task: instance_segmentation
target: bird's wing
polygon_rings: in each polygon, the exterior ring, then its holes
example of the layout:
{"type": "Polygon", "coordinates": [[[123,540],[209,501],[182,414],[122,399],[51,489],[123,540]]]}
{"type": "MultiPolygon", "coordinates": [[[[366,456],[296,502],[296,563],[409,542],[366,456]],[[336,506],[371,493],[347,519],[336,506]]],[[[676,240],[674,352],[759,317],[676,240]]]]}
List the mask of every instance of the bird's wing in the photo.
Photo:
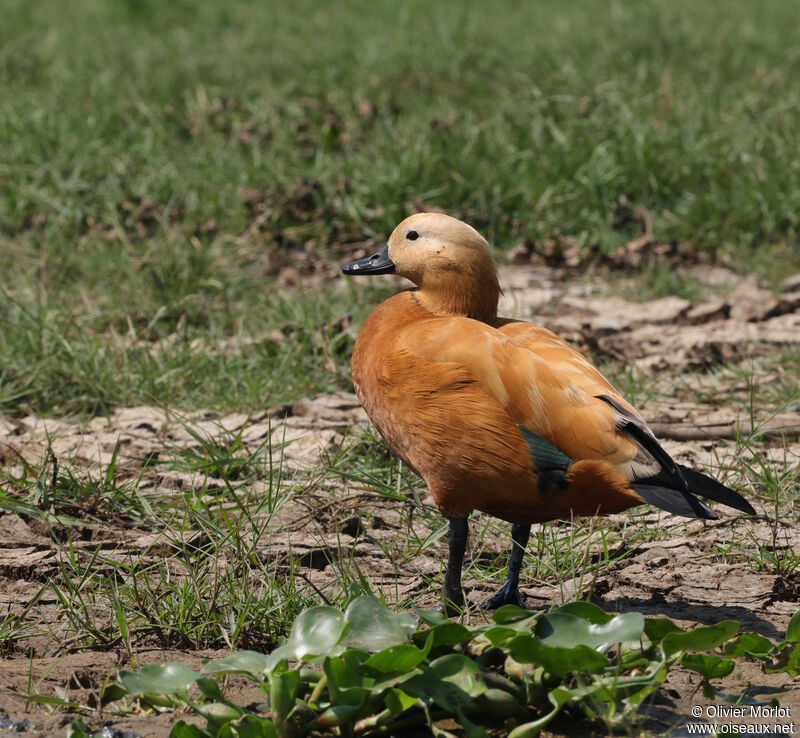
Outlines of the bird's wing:
{"type": "Polygon", "coordinates": [[[503,407],[512,419],[532,433],[545,439],[564,454],[575,460],[603,460],[615,467],[629,479],[645,478],[661,472],[671,460],[660,448],[641,417],[585,357],[551,332],[534,324],[508,321],[495,328],[467,318],[453,318],[447,321],[419,321],[401,335],[402,347],[432,363],[453,363],[463,366],[488,395],[503,407]]]}

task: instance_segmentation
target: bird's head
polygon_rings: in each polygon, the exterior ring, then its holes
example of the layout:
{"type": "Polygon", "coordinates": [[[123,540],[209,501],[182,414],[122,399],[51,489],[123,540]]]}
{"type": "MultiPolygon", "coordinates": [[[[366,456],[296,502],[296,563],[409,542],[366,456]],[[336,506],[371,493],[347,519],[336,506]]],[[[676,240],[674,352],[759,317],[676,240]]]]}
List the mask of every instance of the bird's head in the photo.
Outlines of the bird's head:
{"type": "Polygon", "coordinates": [[[486,240],[473,228],[465,223],[449,216],[437,213],[420,213],[408,217],[395,228],[386,246],[373,256],[351,262],[342,268],[346,275],[395,273],[412,281],[418,288],[416,296],[421,305],[434,314],[449,315],[462,315],[491,323],[496,317],[500,291],[496,267],[486,240]]]}

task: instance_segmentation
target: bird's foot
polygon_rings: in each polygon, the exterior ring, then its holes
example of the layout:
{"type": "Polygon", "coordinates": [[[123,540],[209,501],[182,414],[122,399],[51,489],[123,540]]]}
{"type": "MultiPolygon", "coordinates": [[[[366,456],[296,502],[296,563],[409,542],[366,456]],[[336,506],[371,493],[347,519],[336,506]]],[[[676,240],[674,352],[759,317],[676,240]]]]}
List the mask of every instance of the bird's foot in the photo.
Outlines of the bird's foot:
{"type": "Polygon", "coordinates": [[[520,594],[518,588],[507,581],[496,594],[484,601],[483,606],[486,609],[496,609],[507,604],[512,604],[527,609],[524,600],[520,594]]]}

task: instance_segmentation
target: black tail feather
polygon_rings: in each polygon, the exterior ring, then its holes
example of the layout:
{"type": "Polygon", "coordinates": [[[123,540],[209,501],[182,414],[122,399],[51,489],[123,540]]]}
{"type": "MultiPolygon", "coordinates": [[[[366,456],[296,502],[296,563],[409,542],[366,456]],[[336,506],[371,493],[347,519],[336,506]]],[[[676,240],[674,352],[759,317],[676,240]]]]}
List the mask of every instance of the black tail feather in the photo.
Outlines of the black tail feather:
{"type": "MultiPolygon", "coordinates": [[[[717,514],[709,507],[686,492],[663,486],[641,482],[631,483],[631,488],[644,500],[648,503],[672,513],[687,517],[709,519],[718,519],[717,514]]],[[[654,479],[646,481],[657,481],[654,479]]]]}
{"type": "Polygon", "coordinates": [[[689,485],[689,489],[696,494],[740,511],[750,515],[757,515],[756,511],[744,497],[713,479],[699,472],[681,465],[678,465],[689,485]]]}

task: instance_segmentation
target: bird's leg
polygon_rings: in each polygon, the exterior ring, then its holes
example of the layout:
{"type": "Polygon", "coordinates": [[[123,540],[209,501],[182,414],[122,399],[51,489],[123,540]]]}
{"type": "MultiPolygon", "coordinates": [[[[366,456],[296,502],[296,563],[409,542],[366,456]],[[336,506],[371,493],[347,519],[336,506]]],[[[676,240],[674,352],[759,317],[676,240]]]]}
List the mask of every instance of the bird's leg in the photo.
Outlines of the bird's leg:
{"type": "Polygon", "coordinates": [[[449,557],[445,573],[443,593],[445,614],[450,615],[458,614],[464,607],[465,601],[462,589],[461,579],[463,562],[468,536],[468,518],[451,518],[449,522],[449,557]]]}
{"type": "Polygon", "coordinates": [[[513,604],[524,607],[518,588],[521,567],[525,550],[530,536],[531,525],[512,524],[512,550],[509,558],[507,578],[504,584],[498,592],[484,603],[486,608],[494,609],[506,604],[513,604]]]}

